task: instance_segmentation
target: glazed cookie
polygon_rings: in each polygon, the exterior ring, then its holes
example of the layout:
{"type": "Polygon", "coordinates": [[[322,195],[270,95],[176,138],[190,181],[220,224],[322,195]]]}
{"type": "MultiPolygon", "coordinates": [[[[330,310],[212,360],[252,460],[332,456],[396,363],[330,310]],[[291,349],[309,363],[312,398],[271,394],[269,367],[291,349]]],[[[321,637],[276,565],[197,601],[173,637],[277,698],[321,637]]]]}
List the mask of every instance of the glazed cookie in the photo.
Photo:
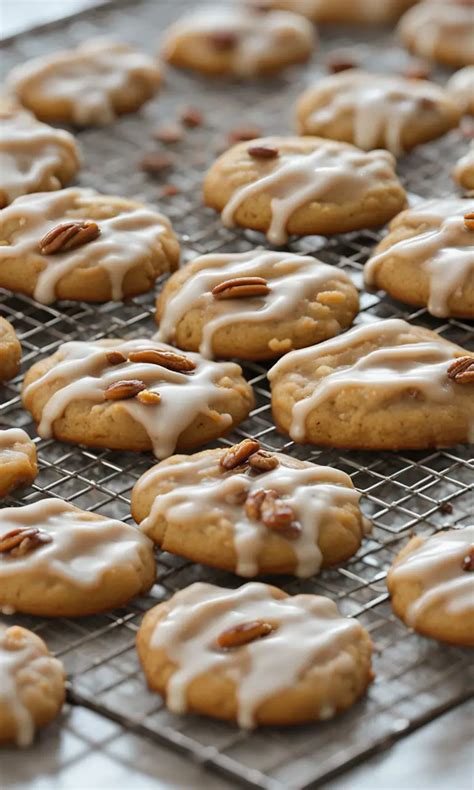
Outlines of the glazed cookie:
{"type": "Polygon", "coordinates": [[[291,352],[280,360],[268,373],[272,388],[272,405],[274,418],[279,428],[297,442],[337,447],[390,450],[447,446],[471,440],[474,428],[474,357],[467,356],[464,349],[443,339],[433,332],[398,319],[389,319],[357,327],[335,339],[328,340],[315,347],[291,352]]]}
{"type": "Polygon", "coordinates": [[[63,666],[60,661],[52,657],[45,643],[39,636],[28,630],[19,626],[7,627],[0,623],[0,744],[15,743],[21,747],[27,747],[32,743],[36,727],[46,726],[59,714],[65,699],[65,674],[63,666]]]}
{"type": "Polygon", "coordinates": [[[38,424],[38,435],[91,446],[138,451],[153,450],[158,459],[167,457],[177,449],[192,448],[217,438],[246,418],[254,403],[252,389],[243,378],[241,368],[234,363],[210,362],[195,354],[181,355],[170,347],[147,339],[125,341],[116,339],[93,342],[70,342],[63,344],[55,354],[35,364],[24,377],[23,402],[38,424]]]}
{"type": "Polygon", "coordinates": [[[447,198],[419,204],[403,212],[391,222],[389,233],[378,246],[365,267],[365,281],[367,285],[383,289],[392,297],[416,306],[427,306],[429,312],[438,317],[455,316],[474,319],[474,201],[466,199],[447,198]]]}
{"type": "Polygon", "coordinates": [[[262,14],[249,8],[222,6],[213,6],[197,9],[180,20],[167,31],[163,49],[164,58],[173,65],[193,69],[210,75],[232,75],[242,78],[249,78],[277,71],[289,65],[307,61],[315,45],[315,33],[311,24],[300,15],[281,11],[262,14]]]}
{"type": "Polygon", "coordinates": [[[25,431],[18,429],[10,429],[4,430],[0,429],[0,497],[5,496],[15,488],[21,485],[30,485],[37,476],[36,449],[34,444],[25,431]]]}
{"type": "Polygon", "coordinates": [[[127,44],[104,38],[97,38],[82,44],[75,49],[59,52],[29,61],[13,69],[9,76],[8,85],[15,92],[22,104],[42,120],[58,123],[64,122],[79,125],[104,125],[113,122],[118,115],[136,111],[155,94],[160,85],[161,78],[158,66],[152,58],[135,50],[127,44]]]}
{"type": "Polygon", "coordinates": [[[4,207],[20,195],[41,191],[59,190],[72,179],[79,168],[80,158],[73,136],[64,130],[56,129],[38,121],[27,111],[16,109],[3,109],[0,105],[0,209],[4,207]]]}
{"type": "Polygon", "coordinates": [[[146,593],[154,583],[156,570],[152,542],[133,526],[97,514],[84,511],[58,499],[45,499],[23,507],[0,509],[0,609],[46,617],[72,617],[89,615],[121,606],[136,596],[146,593]]]}
{"type": "Polygon", "coordinates": [[[428,637],[454,644],[474,647],[474,525],[461,529],[444,531],[429,537],[414,536],[397,557],[388,574],[387,583],[392,600],[392,606],[397,616],[416,631],[428,637]]]}
{"type": "Polygon", "coordinates": [[[351,145],[312,137],[269,137],[238,144],[223,154],[213,165],[207,174],[204,185],[204,198],[207,205],[222,213],[222,221],[226,227],[240,226],[266,232],[269,242],[276,245],[286,244],[289,234],[300,236],[318,234],[327,235],[383,225],[406,205],[406,196],[394,172],[395,159],[388,151],[363,152],[351,145]]]}
{"type": "Polygon", "coordinates": [[[366,631],[356,619],[341,617],[335,604],[325,597],[312,595],[290,596],[276,587],[254,582],[233,590],[198,582],[178,592],[169,600],[151,609],[145,616],[137,636],[137,648],[149,687],[163,695],[170,710],[175,713],[195,712],[224,720],[236,721],[242,728],[252,728],[258,725],[287,725],[330,718],[350,706],[363,694],[373,677],[371,669],[371,641],[366,631]]]}
{"type": "Polygon", "coordinates": [[[471,3],[464,0],[425,0],[406,12],[400,21],[399,28],[399,34],[405,46],[416,55],[450,66],[458,67],[474,64],[474,9],[471,3]]]}
{"type": "MultiPolygon", "coordinates": [[[[466,154],[459,160],[454,169],[452,174],[455,181],[462,189],[469,193],[474,192],[474,141],[472,141],[466,154]]],[[[474,212],[474,204],[472,207],[474,212]]]]}
{"type": "Polygon", "coordinates": [[[461,113],[457,104],[443,88],[426,80],[367,73],[356,69],[350,69],[320,79],[300,97],[297,107],[297,120],[300,133],[319,136],[352,143],[364,150],[385,148],[398,156],[420,144],[436,138],[458,125],[461,113]]]}
{"type": "Polygon", "coordinates": [[[13,327],[8,321],[0,316],[0,382],[9,380],[15,377],[19,370],[21,358],[21,347],[13,327]]]}
{"type": "Polygon", "coordinates": [[[417,0],[351,0],[351,3],[346,0],[246,0],[252,4],[261,8],[288,9],[300,14],[315,22],[322,23],[361,24],[386,24],[396,20],[417,0]]]}
{"type": "Polygon", "coordinates": [[[451,77],[446,86],[448,91],[452,97],[457,103],[463,113],[474,115],[474,64],[459,70],[451,77]]]}
{"type": "Polygon", "coordinates": [[[90,189],[70,188],[56,192],[21,196],[0,213],[0,234],[3,241],[0,247],[0,286],[32,296],[40,303],[49,304],[58,299],[95,302],[128,298],[152,289],[157,277],[177,267],[179,259],[179,244],[168,219],[145,205],[124,198],[101,195],[90,189]]]}
{"type": "Polygon", "coordinates": [[[174,456],[147,471],[135,485],[132,496],[132,514],[144,532],[164,550],[192,560],[250,577],[260,574],[289,573],[308,578],[323,567],[345,561],[358,550],[367,525],[359,507],[360,495],[354,488],[348,475],[333,468],[314,465],[283,454],[263,451],[257,440],[247,439],[232,447],[209,450],[190,456],[174,456]]]}
{"type": "Polygon", "coordinates": [[[280,356],[292,349],[314,344],[338,333],[349,326],[358,311],[358,292],[345,272],[311,257],[285,253],[257,250],[240,254],[215,254],[199,257],[175,273],[167,282],[157,301],[158,339],[171,342],[185,350],[198,351],[206,357],[253,359],[267,359],[280,356]]]}

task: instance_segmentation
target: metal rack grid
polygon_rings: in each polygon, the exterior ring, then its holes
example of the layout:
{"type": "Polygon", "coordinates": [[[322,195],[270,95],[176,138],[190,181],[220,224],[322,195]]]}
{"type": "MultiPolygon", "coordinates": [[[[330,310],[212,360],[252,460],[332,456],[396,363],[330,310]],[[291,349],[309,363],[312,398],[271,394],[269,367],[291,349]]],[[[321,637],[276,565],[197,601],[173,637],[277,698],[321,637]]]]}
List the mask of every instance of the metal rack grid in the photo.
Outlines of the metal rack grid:
{"type": "MultiPolygon", "coordinates": [[[[339,452],[298,446],[277,433],[272,423],[265,365],[250,362],[243,370],[255,389],[258,405],[247,421],[225,443],[256,435],[268,449],[279,449],[319,463],[336,465],[350,474],[356,487],[364,493],[363,508],[375,527],[357,555],[343,566],[307,580],[276,579],[287,592],[313,592],[334,598],[344,614],[355,616],[368,628],[374,642],[376,680],[363,700],[333,721],[296,728],[271,728],[248,734],[232,726],[196,717],[178,717],[167,711],[159,697],[147,691],[135,656],[134,641],[143,611],[196,579],[235,587],[241,582],[233,575],[205,568],[165,553],[158,555],[158,581],[148,596],[114,612],[77,620],[16,617],[16,621],[36,630],[64,662],[70,677],[69,702],[95,710],[134,731],[184,751],[197,761],[257,788],[300,788],[319,783],[462,701],[470,691],[468,652],[420,638],[405,628],[391,612],[384,580],[388,566],[413,529],[423,532],[467,524],[472,510],[472,464],[467,447],[404,453],[339,452]]],[[[182,240],[184,260],[209,251],[243,251],[264,241],[258,233],[224,230],[217,216],[201,205],[200,186],[206,167],[225,146],[227,133],[243,123],[258,125],[266,134],[291,131],[291,110],[296,96],[311,77],[323,72],[324,52],[350,44],[365,65],[390,71],[408,60],[388,32],[326,29],[320,52],[309,68],[290,71],[284,77],[248,85],[205,80],[197,76],[167,71],[165,90],[138,114],[123,118],[105,130],[88,129],[77,133],[85,157],[79,184],[148,201],[168,214],[182,240]],[[175,197],[163,197],[160,184],[141,173],[136,163],[144,152],[161,148],[151,137],[158,124],[174,121],[180,108],[192,104],[203,109],[204,127],[187,132],[183,142],[167,148],[175,151],[178,164],[169,180],[181,190],[175,197]]],[[[93,450],[37,439],[40,472],[35,484],[4,504],[26,504],[45,496],[57,496],[85,508],[130,521],[129,502],[133,484],[154,461],[149,455],[93,450]]],[[[43,308],[30,299],[0,290],[1,311],[14,325],[23,345],[23,374],[38,358],[53,353],[65,339],[148,336],[153,330],[153,295],[101,306],[65,302],[43,308]]],[[[146,0],[119,3],[14,38],[3,47],[4,69],[28,57],[71,45],[92,35],[114,33],[152,53],[160,30],[193,3],[146,0]]],[[[449,171],[467,144],[458,130],[439,141],[423,146],[400,162],[399,173],[409,193],[423,197],[454,193],[449,171]]],[[[362,266],[381,234],[368,231],[327,239],[312,237],[289,243],[289,249],[314,255],[345,270],[362,289],[362,266]]],[[[474,340],[473,325],[459,320],[442,321],[379,294],[362,293],[359,323],[397,316],[434,329],[450,340],[471,348],[474,340]]],[[[0,424],[23,427],[34,437],[34,426],[18,400],[22,375],[0,389],[0,424]]]]}

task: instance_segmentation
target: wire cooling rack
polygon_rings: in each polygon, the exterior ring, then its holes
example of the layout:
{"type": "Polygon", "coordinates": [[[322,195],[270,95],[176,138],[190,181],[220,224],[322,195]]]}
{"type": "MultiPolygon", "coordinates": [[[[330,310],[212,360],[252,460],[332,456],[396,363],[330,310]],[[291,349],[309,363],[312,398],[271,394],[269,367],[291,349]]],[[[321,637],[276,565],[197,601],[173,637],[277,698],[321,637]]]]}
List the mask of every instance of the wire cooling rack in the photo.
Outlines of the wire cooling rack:
{"type": "MultiPolygon", "coordinates": [[[[376,679],[365,698],[336,720],[298,728],[270,728],[247,734],[230,725],[192,716],[179,718],[166,710],[160,697],[147,691],[133,645],[143,611],[196,579],[237,587],[240,579],[160,552],[158,580],[150,595],[114,612],[78,620],[14,617],[41,635],[64,662],[70,676],[69,703],[92,709],[134,731],[179,749],[192,758],[256,788],[301,788],[317,784],[461,702],[471,691],[467,651],[420,638],[404,627],[392,614],[385,585],[386,570],[412,531],[427,532],[467,524],[472,510],[472,467],[467,447],[404,453],[337,452],[297,446],[277,433],[272,423],[265,365],[253,362],[243,367],[258,397],[254,413],[226,442],[256,435],[266,447],[344,469],[364,495],[363,508],[375,527],[357,555],[341,567],[307,580],[275,579],[289,593],[310,592],[331,596],[344,614],[358,617],[374,640],[376,679]]],[[[244,251],[265,240],[257,233],[223,229],[218,217],[201,204],[201,182],[207,166],[226,145],[227,134],[244,122],[271,134],[291,131],[291,110],[298,93],[312,77],[324,72],[324,52],[349,45],[363,64],[390,72],[408,61],[388,32],[326,29],[319,54],[307,69],[297,69],[278,79],[246,85],[210,80],[168,70],[163,92],[138,114],[120,119],[111,127],[77,133],[85,157],[78,183],[109,193],[136,197],[161,208],[170,217],[182,241],[184,260],[209,251],[244,251]],[[198,105],[204,116],[204,126],[187,132],[183,141],[168,147],[178,162],[169,180],[180,192],[164,198],[162,183],[142,174],[137,163],[144,153],[164,148],[152,136],[158,125],[174,122],[182,107],[198,105]]],[[[60,497],[83,508],[131,521],[129,506],[132,485],[153,462],[152,456],[88,449],[37,439],[40,472],[35,484],[4,503],[22,505],[46,496],[60,497]]],[[[53,353],[66,339],[149,336],[154,330],[152,295],[101,306],[65,302],[46,307],[0,289],[1,312],[13,323],[23,345],[23,372],[41,357],[53,353]]],[[[41,53],[71,46],[91,36],[113,33],[153,53],[161,31],[191,4],[187,2],[122,2],[12,38],[3,47],[4,68],[41,53]]],[[[468,144],[457,130],[437,142],[423,146],[400,162],[399,173],[408,192],[423,197],[454,194],[449,172],[468,144]]],[[[289,243],[289,250],[314,255],[345,270],[362,289],[362,268],[380,233],[367,231],[331,238],[312,237],[289,243]]],[[[362,292],[359,323],[398,316],[435,330],[448,339],[472,348],[473,324],[433,319],[424,309],[408,308],[382,295],[362,292]]],[[[0,425],[23,427],[35,438],[35,429],[19,398],[22,375],[0,389],[0,425]]]]}

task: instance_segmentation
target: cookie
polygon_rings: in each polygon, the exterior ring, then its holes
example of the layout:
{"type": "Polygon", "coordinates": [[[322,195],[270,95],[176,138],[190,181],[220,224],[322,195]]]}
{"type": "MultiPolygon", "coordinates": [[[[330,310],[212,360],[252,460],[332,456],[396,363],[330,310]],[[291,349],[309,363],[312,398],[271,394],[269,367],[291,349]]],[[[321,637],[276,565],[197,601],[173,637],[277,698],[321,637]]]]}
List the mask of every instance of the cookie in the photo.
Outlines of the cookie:
{"type": "Polygon", "coordinates": [[[84,511],[58,499],[45,499],[23,507],[0,509],[0,609],[45,617],[73,617],[89,615],[121,606],[136,596],[146,593],[154,583],[156,570],[152,542],[133,526],[101,515],[84,511]]]}
{"type": "Polygon", "coordinates": [[[19,626],[8,627],[0,623],[0,744],[15,743],[21,747],[27,747],[32,743],[36,728],[47,725],[59,714],[65,700],[65,673],[62,663],[52,656],[43,640],[31,631],[19,626]]]}
{"type": "Polygon", "coordinates": [[[367,285],[385,290],[391,297],[415,306],[425,306],[432,315],[439,317],[457,316],[474,319],[474,201],[460,198],[447,198],[418,204],[413,208],[403,212],[392,221],[388,235],[381,242],[365,266],[364,276],[367,285]]]}
{"type": "Polygon", "coordinates": [[[195,354],[183,356],[170,347],[147,339],[125,340],[116,339],[93,342],[74,341],[63,344],[55,354],[35,364],[24,377],[23,403],[38,424],[38,435],[90,446],[139,451],[152,450],[158,458],[168,457],[177,449],[192,448],[217,438],[245,419],[254,403],[252,389],[243,378],[241,368],[233,363],[207,361],[195,354]]]}
{"type": "Polygon", "coordinates": [[[446,88],[452,97],[457,103],[463,113],[474,115],[474,65],[467,66],[459,70],[448,80],[446,88]]]}
{"type": "Polygon", "coordinates": [[[198,582],[176,593],[171,599],[156,606],[146,614],[137,636],[138,653],[149,687],[165,697],[168,708],[174,713],[196,712],[222,720],[236,721],[240,727],[249,729],[259,725],[288,725],[330,718],[350,706],[363,694],[373,677],[371,667],[371,641],[366,631],[356,619],[341,617],[335,604],[325,597],[310,595],[290,596],[278,588],[254,582],[233,590],[198,582]]]}
{"type": "Polygon", "coordinates": [[[157,301],[157,319],[160,325],[157,339],[171,342],[183,350],[198,351],[207,358],[271,359],[292,349],[311,345],[336,334],[349,326],[358,311],[358,293],[348,276],[342,271],[310,256],[255,250],[240,254],[212,254],[199,257],[175,273],[166,283],[157,301]]]}
{"type": "Polygon", "coordinates": [[[453,644],[474,647],[474,525],[461,529],[444,531],[429,537],[416,536],[411,539],[398,555],[388,574],[387,583],[394,611],[397,616],[416,631],[428,637],[453,644]]]}
{"type": "Polygon", "coordinates": [[[458,125],[461,113],[457,103],[443,88],[426,80],[368,73],[357,69],[349,69],[333,75],[321,78],[300,97],[297,106],[297,120],[299,132],[351,143],[366,151],[384,147],[397,157],[420,144],[436,138],[458,125]]]}
{"type": "Polygon", "coordinates": [[[37,476],[36,447],[25,431],[18,429],[10,429],[4,430],[0,429],[0,497],[6,496],[11,491],[21,485],[30,485],[37,476]]]}
{"type": "Polygon", "coordinates": [[[0,106],[0,209],[4,207],[18,197],[27,193],[58,190],[70,182],[78,170],[80,162],[80,155],[73,136],[64,130],[54,128],[38,121],[28,111],[17,109],[5,109],[0,106]]]}
{"type": "Polygon", "coordinates": [[[278,428],[297,442],[336,447],[376,450],[395,450],[447,446],[470,441],[474,430],[474,357],[469,357],[464,349],[443,339],[433,332],[398,319],[389,319],[356,327],[343,335],[310,348],[291,352],[276,363],[267,374],[271,382],[273,415],[278,428]]]}
{"type": "Polygon", "coordinates": [[[455,167],[452,174],[455,181],[462,189],[469,193],[474,192],[474,141],[472,141],[466,154],[460,158],[455,167]]]}
{"type": "Polygon", "coordinates": [[[9,380],[15,377],[19,371],[21,358],[21,347],[13,327],[8,321],[0,316],[0,382],[9,380]]]}
{"type": "Polygon", "coordinates": [[[230,75],[246,79],[278,71],[290,65],[307,61],[316,43],[316,36],[311,24],[300,15],[281,11],[262,14],[249,8],[231,7],[223,5],[200,8],[189,13],[170,28],[165,35],[163,50],[164,59],[175,66],[187,68],[210,75],[230,75]]]}
{"type": "Polygon", "coordinates": [[[64,122],[84,126],[106,125],[113,122],[118,115],[136,111],[157,92],[161,82],[160,70],[156,62],[148,56],[137,51],[127,44],[104,38],[98,38],[83,43],[75,48],[40,57],[20,65],[11,71],[7,83],[23,105],[44,121],[58,123],[64,122]]]}
{"type": "Polygon", "coordinates": [[[318,234],[325,235],[378,226],[388,221],[406,205],[406,196],[394,172],[395,160],[388,151],[363,152],[350,145],[314,137],[268,137],[238,144],[223,154],[210,168],[204,181],[204,198],[207,205],[220,212],[225,227],[239,226],[265,232],[270,243],[277,245],[285,244],[290,234],[300,236],[318,234]]]}
{"type": "Polygon", "coordinates": [[[398,30],[401,40],[408,50],[419,56],[448,66],[459,67],[474,64],[474,9],[470,3],[465,0],[426,0],[417,4],[406,12],[400,21],[398,30]]]}
{"type": "Polygon", "coordinates": [[[102,195],[90,189],[70,188],[57,192],[39,193],[18,198],[0,214],[0,235],[5,241],[0,248],[0,287],[31,296],[41,303],[49,304],[59,299],[92,302],[100,302],[128,298],[152,289],[157,277],[177,267],[179,259],[179,244],[168,219],[149,207],[128,199],[102,195]]]}
{"type": "Polygon", "coordinates": [[[386,24],[397,20],[403,12],[417,0],[353,0],[349,2],[345,0],[250,0],[255,6],[264,8],[288,9],[305,16],[315,22],[322,23],[363,24],[386,24]]]}

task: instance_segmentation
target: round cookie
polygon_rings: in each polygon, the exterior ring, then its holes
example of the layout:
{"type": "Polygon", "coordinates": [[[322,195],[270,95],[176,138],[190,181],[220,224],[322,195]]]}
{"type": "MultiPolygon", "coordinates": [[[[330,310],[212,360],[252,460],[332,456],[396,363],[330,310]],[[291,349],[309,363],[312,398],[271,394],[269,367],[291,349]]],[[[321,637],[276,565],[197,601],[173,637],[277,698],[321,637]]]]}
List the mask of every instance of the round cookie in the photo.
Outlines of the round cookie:
{"type": "Polygon", "coordinates": [[[431,638],[458,645],[474,647],[474,525],[462,529],[443,531],[430,537],[414,536],[397,556],[388,574],[387,582],[393,608],[396,615],[417,632],[431,638]]]}
{"type": "Polygon", "coordinates": [[[474,357],[467,356],[464,349],[443,339],[433,332],[398,319],[389,319],[360,326],[315,347],[291,352],[276,363],[267,374],[271,382],[273,416],[278,428],[297,442],[336,447],[376,450],[395,450],[447,446],[469,441],[474,429],[474,357]]]}
{"type": "Polygon", "coordinates": [[[57,123],[65,122],[82,126],[106,125],[113,122],[118,115],[136,111],[155,94],[162,82],[158,65],[152,58],[137,51],[127,44],[104,38],[97,38],[83,43],[75,48],[40,57],[15,67],[9,75],[7,84],[24,106],[33,111],[40,120],[57,123]]]}
{"type": "Polygon", "coordinates": [[[385,290],[391,297],[415,306],[426,306],[430,313],[438,317],[455,316],[474,319],[474,201],[460,198],[447,198],[419,204],[403,212],[391,222],[389,231],[365,266],[364,274],[366,285],[385,290]]]}
{"type": "Polygon", "coordinates": [[[446,88],[448,92],[457,103],[463,113],[474,115],[474,65],[470,65],[459,70],[448,80],[446,88]]]}
{"type": "Polygon", "coordinates": [[[300,97],[297,106],[298,132],[351,143],[366,151],[378,148],[386,148],[396,157],[420,144],[436,138],[458,125],[461,113],[457,104],[443,88],[426,80],[368,73],[357,69],[349,69],[333,75],[321,78],[300,97]]]}
{"type": "Polygon", "coordinates": [[[33,192],[59,190],[73,178],[79,167],[80,157],[74,138],[70,133],[39,122],[27,111],[17,108],[3,108],[0,104],[0,208],[3,208],[19,196],[33,192]]]}
{"type": "Polygon", "coordinates": [[[8,321],[0,316],[0,382],[9,380],[15,377],[19,371],[21,358],[21,347],[13,327],[8,321]]]}
{"type": "Polygon", "coordinates": [[[180,355],[171,347],[147,339],[125,340],[118,339],[93,342],[70,342],[63,344],[55,354],[35,364],[24,377],[23,403],[38,424],[38,435],[96,447],[140,451],[152,450],[158,458],[168,457],[176,450],[192,448],[217,438],[246,418],[254,403],[252,388],[243,378],[241,368],[235,363],[206,361],[197,354],[180,355]]]}
{"type": "Polygon", "coordinates": [[[65,674],[63,666],[59,660],[53,658],[43,640],[36,634],[19,626],[8,627],[0,623],[0,744],[15,743],[20,747],[27,747],[32,743],[36,727],[46,726],[59,714],[65,699],[65,674]]]}
{"type": "Polygon", "coordinates": [[[36,457],[36,447],[25,431],[18,429],[10,429],[4,430],[0,429],[0,497],[4,497],[11,491],[21,485],[30,485],[34,480],[38,472],[36,457]]]}
{"type": "Polygon", "coordinates": [[[58,499],[45,499],[23,507],[0,509],[0,609],[45,617],[73,617],[89,615],[121,606],[136,596],[146,593],[155,581],[156,569],[152,543],[135,527],[101,515],[84,511],[58,499]]]}
{"type": "Polygon", "coordinates": [[[455,182],[464,190],[469,193],[474,192],[474,141],[472,141],[467,152],[457,163],[452,174],[455,182]]]}
{"type": "Polygon", "coordinates": [[[236,721],[242,728],[252,728],[258,725],[289,725],[329,718],[349,707],[363,694],[373,677],[371,667],[371,641],[365,629],[355,619],[342,617],[333,601],[321,596],[307,595],[290,596],[276,587],[254,582],[233,590],[198,582],[176,593],[171,599],[156,606],[145,615],[137,637],[137,649],[149,687],[163,695],[170,710],[175,713],[195,712],[224,720],[236,721]]]}
{"type": "Polygon", "coordinates": [[[388,151],[363,152],[351,145],[314,137],[268,137],[235,145],[218,158],[207,173],[204,184],[204,199],[206,204],[220,212],[225,227],[239,226],[265,232],[270,243],[277,245],[285,244],[290,234],[301,236],[317,234],[328,235],[377,226],[385,223],[406,205],[406,196],[394,172],[395,159],[388,151]]]}
{"type": "Polygon", "coordinates": [[[58,299],[93,302],[124,299],[146,292],[153,288],[156,278],[177,267],[179,260],[179,244],[168,219],[149,207],[128,199],[101,195],[92,189],[70,188],[57,192],[39,193],[18,198],[0,214],[0,235],[5,241],[0,248],[0,287],[31,296],[41,303],[49,304],[58,299]]]}
{"type": "Polygon", "coordinates": [[[448,66],[459,67],[474,64],[474,9],[471,3],[464,0],[426,0],[417,4],[405,13],[399,24],[398,31],[403,43],[410,51],[419,56],[448,66]]]}
{"type": "Polygon", "coordinates": [[[316,35],[311,24],[298,14],[280,11],[263,14],[250,8],[225,6],[198,8],[179,20],[166,32],[163,48],[163,57],[175,66],[193,69],[211,75],[230,75],[242,78],[250,78],[275,72],[293,64],[308,61],[316,42],[316,35]]]}
{"type": "Polygon", "coordinates": [[[346,0],[249,0],[254,6],[265,8],[288,9],[305,16],[315,22],[322,23],[361,24],[387,24],[398,19],[403,12],[417,0],[351,0],[351,3],[346,0]]]}
{"type": "Polygon", "coordinates": [[[348,276],[342,271],[309,256],[256,250],[240,254],[212,254],[199,257],[176,272],[166,283],[157,301],[157,319],[160,325],[157,339],[170,342],[185,350],[198,351],[207,358],[271,359],[291,350],[313,344],[336,334],[350,325],[358,310],[358,293],[348,276]]]}

